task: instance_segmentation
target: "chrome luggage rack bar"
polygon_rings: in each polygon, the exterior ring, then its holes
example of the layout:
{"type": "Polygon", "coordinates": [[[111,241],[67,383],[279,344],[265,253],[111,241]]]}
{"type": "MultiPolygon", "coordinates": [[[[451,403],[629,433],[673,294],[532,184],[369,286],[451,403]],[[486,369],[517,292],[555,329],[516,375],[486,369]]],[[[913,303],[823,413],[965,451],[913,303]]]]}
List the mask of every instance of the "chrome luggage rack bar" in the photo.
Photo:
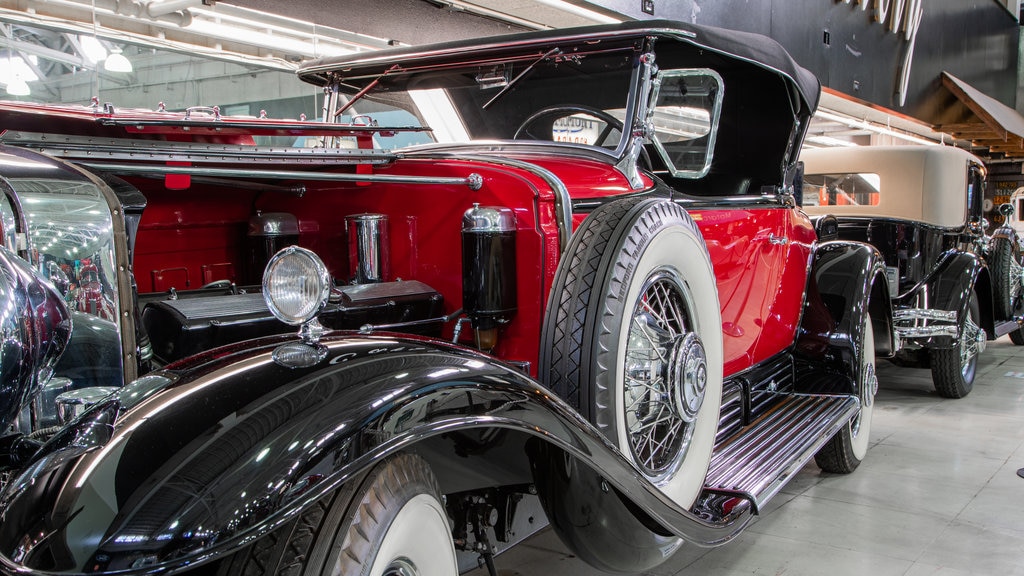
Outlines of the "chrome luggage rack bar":
{"type": "Polygon", "coordinates": [[[101,137],[75,136],[9,131],[0,135],[0,143],[34,150],[72,161],[86,160],[177,162],[206,163],[217,163],[241,161],[250,162],[257,160],[262,164],[300,164],[320,165],[387,164],[395,161],[399,156],[390,150],[373,149],[267,147],[209,143],[179,142],[101,137]]]}
{"type": "Polygon", "coordinates": [[[938,336],[947,336],[956,337],[959,332],[957,324],[957,311],[947,310],[916,308],[904,308],[893,311],[894,328],[897,335],[900,339],[923,338],[938,336]]]}
{"type": "Polygon", "coordinates": [[[449,185],[463,185],[474,191],[482,188],[483,178],[474,172],[465,177],[435,177],[292,170],[261,170],[198,166],[169,166],[165,162],[187,162],[191,164],[215,164],[258,161],[262,164],[331,166],[340,165],[390,164],[400,157],[388,150],[269,147],[253,147],[238,145],[193,143],[54,135],[38,133],[7,132],[0,136],[0,143],[31,149],[68,160],[88,168],[118,174],[153,175],[178,174],[226,178],[393,183],[449,185]]]}
{"type": "Polygon", "coordinates": [[[102,171],[119,174],[182,174],[228,178],[271,179],[389,183],[456,185],[463,185],[474,191],[482,188],[483,178],[474,172],[466,177],[426,177],[407,175],[355,174],[345,173],[278,170],[256,171],[245,169],[202,167],[164,166],[107,163],[101,162],[76,162],[81,166],[102,171]]]}

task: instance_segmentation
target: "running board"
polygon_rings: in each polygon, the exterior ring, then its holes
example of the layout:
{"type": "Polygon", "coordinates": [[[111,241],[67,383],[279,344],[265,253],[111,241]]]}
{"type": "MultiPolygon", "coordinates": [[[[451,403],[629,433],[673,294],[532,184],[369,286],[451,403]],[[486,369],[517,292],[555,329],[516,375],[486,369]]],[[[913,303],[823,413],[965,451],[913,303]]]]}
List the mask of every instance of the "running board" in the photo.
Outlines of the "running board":
{"type": "Polygon", "coordinates": [[[1024,317],[1019,316],[1012,319],[998,323],[994,327],[994,338],[997,338],[1021,328],[1022,324],[1024,324],[1024,317]]]}
{"type": "Polygon", "coordinates": [[[784,398],[780,403],[751,424],[717,445],[710,464],[705,486],[705,492],[730,495],[747,499],[753,503],[755,512],[774,496],[809,459],[856,415],[861,404],[855,396],[791,395],[784,398]]]}

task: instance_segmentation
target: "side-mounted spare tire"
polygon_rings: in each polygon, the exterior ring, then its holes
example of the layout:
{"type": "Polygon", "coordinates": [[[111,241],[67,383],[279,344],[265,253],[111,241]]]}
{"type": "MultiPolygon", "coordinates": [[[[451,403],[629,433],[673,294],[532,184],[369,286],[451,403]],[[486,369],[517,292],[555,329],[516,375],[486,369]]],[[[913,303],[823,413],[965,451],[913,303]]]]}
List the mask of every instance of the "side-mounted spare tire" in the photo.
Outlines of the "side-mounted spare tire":
{"type": "Polygon", "coordinates": [[[631,198],[604,204],[587,217],[574,234],[559,267],[550,295],[541,343],[539,373],[541,381],[573,406],[608,437],[642,472],[679,506],[689,508],[703,487],[717,429],[721,399],[723,358],[720,311],[714,274],[703,238],[691,217],[678,205],[665,199],[631,198]]]}
{"type": "MultiPolygon", "coordinates": [[[[1014,238],[1000,236],[993,239],[989,252],[989,261],[993,279],[993,288],[996,314],[998,320],[1010,319],[1024,312],[1024,282],[1022,282],[1022,268],[1024,268],[1024,255],[1014,238]]],[[[1024,345],[1024,326],[1009,333],[1011,341],[1016,345],[1024,345]]]]}

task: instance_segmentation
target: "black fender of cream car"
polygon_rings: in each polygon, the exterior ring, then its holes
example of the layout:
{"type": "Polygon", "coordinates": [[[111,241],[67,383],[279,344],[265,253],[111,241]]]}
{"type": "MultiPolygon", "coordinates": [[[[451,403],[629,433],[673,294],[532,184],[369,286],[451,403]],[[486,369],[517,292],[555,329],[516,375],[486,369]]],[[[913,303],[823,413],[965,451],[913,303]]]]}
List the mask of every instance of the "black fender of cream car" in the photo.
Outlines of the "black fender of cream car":
{"type": "MultiPolygon", "coordinates": [[[[939,262],[925,279],[896,303],[917,301],[930,303],[929,308],[957,312],[957,318],[966,318],[969,311],[972,292],[977,293],[981,325],[989,335],[994,334],[992,292],[989,270],[984,260],[974,253],[950,250],[942,255],[939,262]]],[[[935,336],[918,342],[931,348],[948,348],[954,346],[954,339],[949,336],[935,336]]]]}
{"type": "Polygon", "coordinates": [[[892,354],[895,342],[890,299],[886,288],[885,269],[879,252],[870,245],[858,242],[835,240],[819,243],[815,248],[806,292],[805,305],[795,347],[799,380],[816,384],[807,390],[832,390],[837,393],[849,392],[860,376],[857,349],[865,326],[864,317],[871,316],[877,356],[884,357],[892,354]]]}
{"type": "MultiPolygon", "coordinates": [[[[699,544],[716,544],[734,537],[750,519],[751,508],[739,502],[720,503],[720,515],[680,509],[641,476],[601,434],[545,388],[513,368],[478,353],[425,338],[334,333],[313,346],[278,336],[214,349],[138,379],[90,409],[55,436],[10,482],[0,498],[0,561],[4,570],[42,574],[80,574],[103,571],[125,574],[174,573],[223,558],[268,533],[393,452],[414,450],[429,462],[446,493],[522,483],[536,486],[543,501],[556,501],[583,482],[603,496],[587,506],[597,510],[593,516],[623,532],[642,529],[655,544],[675,535],[699,544]],[[563,470],[557,481],[544,481],[559,467],[563,470]],[[579,472],[565,477],[566,465],[579,472]]],[[[619,542],[624,549],[643,542],[619,542]]]]}

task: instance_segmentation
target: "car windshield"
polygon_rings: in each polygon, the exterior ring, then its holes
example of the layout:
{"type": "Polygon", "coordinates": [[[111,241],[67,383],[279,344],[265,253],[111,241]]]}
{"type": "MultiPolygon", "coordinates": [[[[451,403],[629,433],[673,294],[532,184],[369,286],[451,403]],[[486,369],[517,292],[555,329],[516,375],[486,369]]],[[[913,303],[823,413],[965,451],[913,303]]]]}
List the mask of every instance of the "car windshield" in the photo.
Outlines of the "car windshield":
{"type": "MultiPolygon", "coordinates": [[[[631,49],[620,48],[586,53],[575,51],[568,55],[554,48],[526,58],[489,59],[485,62],[386,72],[375,77],[346,78],[339,86],[340,101],[326,114],[336,121],[376,125],[382,128],[430,127],[428,132],[379,131],[373,144],[379,148],[397,148],[416,144],[468,142],[486,140],[537,140],[597,146],[614,151],[622,146],[622,129],[629,98],[635,52],[631,49]]],[[[354,140],[346,145],[357,146],[354,140]]]]}

